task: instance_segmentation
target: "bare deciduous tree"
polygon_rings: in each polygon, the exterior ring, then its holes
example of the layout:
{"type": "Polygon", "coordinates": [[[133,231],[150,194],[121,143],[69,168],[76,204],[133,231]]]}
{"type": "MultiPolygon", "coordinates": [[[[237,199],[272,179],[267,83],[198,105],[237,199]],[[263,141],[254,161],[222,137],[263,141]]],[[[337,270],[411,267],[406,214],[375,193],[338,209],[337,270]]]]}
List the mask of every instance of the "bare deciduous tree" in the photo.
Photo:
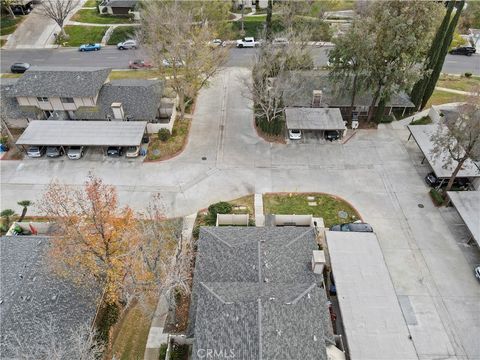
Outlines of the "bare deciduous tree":
{"type": "Polygon", "coordinates": [[[60,28],[60,33],[63,38],[67,36],[64,30],[64,24],[66,19],[73,11],[79,3],[79,0],[43,0],[41,6],[43,15],[55,21],[60,28]]]}
{"type": "Polygon", "coordinates": [[[309,70],[313,68],[313,61],[307,44],[308,34],[295,34],[291,31],[280,35],[288,40],[287,44],[280,46],[267,42],[263,43],[259,52],[255,55],[252,73],[252,80],[248,79],[245,83],[248,92],[243,95],[252,100],[254,104],[254,111],[257,119],[263,119],[266,123],[271,123],[279,119],[283,113],[285,106],[283,98],[286,91],[293,95],[296,91],[301,91],[301,86],[290,73],[290,71],[299,70],[309,70]]]}
{"type": "Polygon", "coordinates": [[[451,189],[456,177],[466,160],[470,158],[475,161],[480,161],[480,92],[478,90],[469,98],[467,102],[458,108],[458,116],[454,116],[445,120],[445,126],[439,126],[438,130],[431,138],[434,144],[432,152],[435,158],[442,157],[442,161],[445,161],[445,167],[450,167],[455,160],[457,163],[445,190],[444,194],[451,189]],[[441,157],[447,151],[449,156],[441,157]]]}
{"type": "Polygon", "coordinates": [[[59,330],[53,320],[46,322],[42,322],[35,325],[34,333],[38,334],[35,337],[35,341],[28,341],[22,337],[20,333],[9,333],[5,334],[5,347],[1,354],[19,360],[63,360],[67,359],[90,360],[99,360],[103,354],[104,346],[97,339],[96,332],[89,324],[84,324],[74,329],[68,334],[59,334],[59,330]]]}
{"type": "Polygon", "coordinates": [[[14,0],[1,0],[1,7],[6,10],[13,19],[17,18],[16,17],[11,7],[16,1],[14,0]]]}
{"type": "MultiPolygon", "coordinates": [[[[184,119],[186,105],[194,98],[199,90],[207,84],[208,80],[216,74],[224,63],[228,54],[227,48],[221,47],[212,47],[211,41],[216,37],[215,26],[209,22],[206,12],[199,11],[186,4],[176,1],[159,1],[149,0],[144,2],[144,8],[142,12],[142,29],[140,35],[140,39],[155,65],[162,69],[168,68],[171,75],[168,81],[172,88],[178,95],[181,115],[181,119],[184,119]]],[[[202,6],[202,2],[197,6],[202,6]]]]}

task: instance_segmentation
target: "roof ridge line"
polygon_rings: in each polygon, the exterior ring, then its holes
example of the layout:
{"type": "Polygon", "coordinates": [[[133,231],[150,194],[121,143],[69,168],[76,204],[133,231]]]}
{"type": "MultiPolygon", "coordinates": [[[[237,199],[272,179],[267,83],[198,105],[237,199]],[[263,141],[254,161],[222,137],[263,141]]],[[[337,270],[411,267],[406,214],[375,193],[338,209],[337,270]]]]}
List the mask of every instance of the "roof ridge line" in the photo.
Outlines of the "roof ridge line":
{"type": "MultiPolygon", "coordinates": [[[[313,228],[309,228],[309,229],[289,242],[285,245],[281,247],[282,249],[288,247],[297,241],[305,236],[308,232],[313,231],[313,228]]],[[[284,255],[280,252],[278,252],[280,253],[269,261],[272,262],[276,260],[281,256],[284,255]]]]}
{"type": "Polygon", "coordinates": [[[313,289],[313,288],[318,284],[314,283],[311,285],[303,292],[292,301],[291,300],[290,304],[295,304],[303,297],[313,289]]]}
{"type": "Polygon", "coordinates": [[[233,304],[233,302],[228,302],[223,299],[210,288],[203,282],[200,282],[201,285],[207,290],[216,298],[221,302],[226,305],[233,304]]]}
{"type": "Polygon", "coordinates": [[[228,243],[220,238],[219,236],[208,230],[207,229],[209,228],[205,227],[202,229],[211,235],[219,241],[221,242],[230,248],[233,248],[233,246],[228,243]]]}

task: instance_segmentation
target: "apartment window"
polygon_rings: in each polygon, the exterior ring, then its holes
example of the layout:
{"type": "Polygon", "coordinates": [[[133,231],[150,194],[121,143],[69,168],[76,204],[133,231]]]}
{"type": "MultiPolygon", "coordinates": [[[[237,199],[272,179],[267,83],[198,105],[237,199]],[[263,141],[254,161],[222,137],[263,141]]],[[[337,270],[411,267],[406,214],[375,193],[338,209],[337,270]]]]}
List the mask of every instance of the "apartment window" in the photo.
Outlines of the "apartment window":
{"type": "Polygon", "coordinates": [[[48,97],[37,97],[37,101],[42,102],[47,102],[49,101],[48,97]]]}
{"type": "Polygon", "coordinates": [[[74,103],[74,99],[71,97],[61,97],[61,102],[64,103],[74,103]]]}

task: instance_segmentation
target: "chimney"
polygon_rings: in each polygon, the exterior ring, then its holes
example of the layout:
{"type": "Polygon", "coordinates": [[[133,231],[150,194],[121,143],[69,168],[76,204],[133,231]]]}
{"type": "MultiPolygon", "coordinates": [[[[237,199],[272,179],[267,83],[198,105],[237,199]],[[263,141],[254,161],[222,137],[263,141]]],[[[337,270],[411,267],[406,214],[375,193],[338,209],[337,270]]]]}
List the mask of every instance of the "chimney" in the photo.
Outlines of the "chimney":
{"type": "Polygon", "coordinates": [[[312,107],[321,107],[322,99],[323,95],[323,91],[321,90],[313,90],[312,103],[312,107]]]}
{"type": "Polygon", "coordinates": [[[114,103],[112,103],[111,106],[113,112],[113,116],[114,120],[124,120],[124,113],[122,105],[122,103],[116,102],[114,103]]]}
{"type": "Polygon", "coordinates": [[[316,274],[322,274],[325,266],[325,254],[323,250],[313,250],[312,263],[312,271],[316,274]]]}

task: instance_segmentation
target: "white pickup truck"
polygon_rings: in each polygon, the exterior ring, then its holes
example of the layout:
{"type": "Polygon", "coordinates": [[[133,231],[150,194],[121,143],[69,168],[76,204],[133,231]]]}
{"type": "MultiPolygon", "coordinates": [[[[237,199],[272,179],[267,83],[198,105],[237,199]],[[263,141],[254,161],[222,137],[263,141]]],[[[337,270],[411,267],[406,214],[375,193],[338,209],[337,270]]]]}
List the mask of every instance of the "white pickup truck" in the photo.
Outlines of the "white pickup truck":
{"type": "Polygon", "coordinates": [[[258,46],[258,42],[255,41],[254,37],[246,37],[242,39],[236,41],[236,47],[238,48],[242,48],[253,47],[251,48],[258,46]]]}

